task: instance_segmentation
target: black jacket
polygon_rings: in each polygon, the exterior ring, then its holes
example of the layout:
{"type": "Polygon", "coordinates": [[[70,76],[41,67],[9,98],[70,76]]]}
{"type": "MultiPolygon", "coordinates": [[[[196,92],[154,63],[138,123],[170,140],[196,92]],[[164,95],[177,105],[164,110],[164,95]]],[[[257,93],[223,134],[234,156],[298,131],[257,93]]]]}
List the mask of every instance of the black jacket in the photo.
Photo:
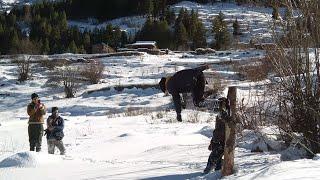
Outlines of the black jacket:
{"type": "Polygon", "coordinates": [[[64,119],[59,116],[56,118],[55,119],[51,116],[49,116],[47,120],[47,123],[48,127],[53,127],[53,130],[51,131],[50,132],[47,128],[46,131],[47,139],[55,139],[60,140],[62,139],[64,135],[63,131],[64,127],[64,119]]]}
{"type": "Polygon", "coordinates": [[[168,80],[167,85],[167,89],[170,94],[184,93],[188,92],[192,92],[197,86],[200,82],[204,87],[205,81],[204,76],[202,71],[208,68],[205,66],[200,66],[200,67],[192,69],[188,69],[179,71],[177,72],[168,80]]]}

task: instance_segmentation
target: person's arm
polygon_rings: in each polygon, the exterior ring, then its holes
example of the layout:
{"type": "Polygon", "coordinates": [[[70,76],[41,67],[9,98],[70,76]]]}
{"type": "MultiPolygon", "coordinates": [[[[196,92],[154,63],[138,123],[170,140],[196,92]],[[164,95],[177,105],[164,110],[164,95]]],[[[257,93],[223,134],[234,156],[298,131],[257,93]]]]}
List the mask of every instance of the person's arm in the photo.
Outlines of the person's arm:
{"type": "Polygon", "coordinates": [[[36,112],[36,111],[35,107],[33,107],[30,105],[28,105],[27,110],[27,112],[29,116],[33,116],[36,112]]]}
{"type": "Polygon", "coordinates": [[[46,113],[46,108],[44,104],[41,104],[39,108],[41,115],[45,115],[46,113]]]}
{"type": "Polygon", "coordinates": [[[53,127],[56,129],[54,130],[60,130],[61,132],[64,128],[64,119],[60,117],[59,118],[60,122],[57,126],[53,127]]]}

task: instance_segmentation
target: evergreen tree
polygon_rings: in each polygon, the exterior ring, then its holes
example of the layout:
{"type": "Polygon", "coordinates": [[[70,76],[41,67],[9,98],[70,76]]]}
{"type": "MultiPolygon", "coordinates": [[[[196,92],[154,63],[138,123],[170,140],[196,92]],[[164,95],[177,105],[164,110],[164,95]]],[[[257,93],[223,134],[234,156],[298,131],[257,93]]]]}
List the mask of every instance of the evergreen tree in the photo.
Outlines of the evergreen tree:
{"type": "Polygon", "coordinates": [[[78,53],[78,50],[76,45],[74,41],[73,41],[69,44],[68,48],[68,52],[73,53],[78,53]]]}
{"type": "Polygon", "coordinates": [[[164,20],[157,23],[156,24],[154,28],[157,33],[158,34],[154,34],[155,37],[154,38],[157,42],[157,43],[160,48],[166,48],[170,47],[170,31],[169,26],[166,20],[164,20]]]}
{"type": "Polygon", "coordinates": [[[176,17],[176,16],[173,10],[167,9],[166,8],[165,15],[165,19],[169,25],[173,25],[175,23],[176,17]]]}
{"type": "Polygon", "coordinates": [[[87,52],[91,52],[91,40],[90,36],[88,32],[86,32],[84,33],[83,42],[84,48],[86,51],[87,52]]]}
{"type": "Polygon", "coordinates": [[[236,36],[241,34],[240,31],[240,26],[238,21],[237,18],[236,19],[233,23],[233,35],[235,35],[236,36]]]}
{"type": "Polygon", "coordinates": [[[154,1],[153,2],[153,9],[152,13],[154,18],[159,17],[161,9],[160,10],[161,6],[160,2],[161,4],[160,0],[156,0],[154,1]]]}
{"type": "Polygon", "coordinates": [[[189,25],[188,29],[186,26],[188,32],[189,38],[189,39],[193,39],[195,32],[197,31],[198,21],[201,21],[198,18],[198,13],[197,13],[193,10],[192,9],[188,23],[189,25]]]}
{"type": "Polygon", "coordinates": [[[202,22],[200,21],[198,21],[196,25],[196,30],[193,37],[193,47],[194,49],[202,47],[200,48],[202,48],[207,46],[206,37],[206,30],[202,22]]]}
{"type": "Polygon", "coordinates": [[[42,52],[44,54],[48,54],[50,51],[49,40],[46,38],[45,38],[42,43],[41,53],[42,52]]]}
{"type": "Polygon", "coordinates": [[[146,1],[145,4],[145,12],[148,16],[148,17],[152,16],[154,9],[154,4],[153,0],[144,0],[146,1]]]}
{"type": "Polygon", "coordinates": [[[227,29],[227,25],[225,21],[224,20],[224,16],[222,12],[220,12],[219,15],[214,18],[213,23],[213,31],[215,39],[215,45],[214,43],[215,48],[220,49],[227,49],[230,45],[231,44],[230,35],[227,29]]]}
{"type": "Polygon", "coordinates": [[[159,0],[160,7],[160,11],[161,15],[164,15],[166,11],[167,7],[166,9],[167,4],[167,0],[159,0]]]}
{"type": "Polygon", "coordinates": [[[126,44],[128,44],[128,37],[126,32],[124,31],[122,31],[121,34],[121,46],[119,47],[125,47],[126,44]]]}
{"type": "Polygon", "coordinates": [[[61,29],[61,31],[66,31],[68,27],[67,19],[66,14],[64,11],[60,13],[59,14],[59,18],[58,16],[59,22],[58,24],[61,29]]]}
{"type": "Polygon", "coordinates": [[[137,37],[137,39],[144,40],[152,40],[152,36],[151,38],[153,27],[153,20],[152,22],[151,18],[148,18],[140,32],[138,32],[137,37]]]}
{"type": "Polygon", "coordinates": [[[16,23],[16,19],[17,19],[15,14],[10,13],[7,17],[7,25],[10,27],[14,27],[16,23]]]}
{"type": "Polygon", "coordinates": [[[176,26],[175,33],[175,43],[177,48],[181,50],[186,50],[188,46],[188,35],[185,27],[183,23],[181,21],[177,27],[176,26]]]}

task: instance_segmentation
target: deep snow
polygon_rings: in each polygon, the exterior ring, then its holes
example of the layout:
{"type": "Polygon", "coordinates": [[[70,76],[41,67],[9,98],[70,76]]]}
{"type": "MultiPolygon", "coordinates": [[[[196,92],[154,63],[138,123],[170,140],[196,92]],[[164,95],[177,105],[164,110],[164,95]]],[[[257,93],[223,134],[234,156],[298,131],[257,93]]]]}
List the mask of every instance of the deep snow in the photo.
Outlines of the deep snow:
{"type": "MultiPolygon", "coordinates": [[[[140,84],[156,84],[161,76],[171,74],[178,70],[194,67],[205,62],[211,64],[211,69],[204,72],[209,79],[210,73],[215,72],[221,74],[227,85],[233,84],[238,86],[239,96],[245,97],[253,84],[246,82],[233,81],[232,69],[216,64],[217,62],[235,60],[245,60],[264,52],[256,52],[244,53],[240,51],[232,51],[227,55],[191,56],[187,58],[182,58],[183,54],[175,54],[160,56],[149,55],[126,57],[109,57],[100,59],[106,66],[105,74],[100,84],[94,85],[84,85],[73,99],[65,99],[61,88],[52,89],[46,86],[47,71],[35,66],[32,80],[22,83],[17,83],[15,71],[16,67],[7,60],[1,58],[0,99],[0,169],[1,179],[131,179],[215,179],[221,176],[219,171],[203,176],[202,172],[206,165],[207,159],[210,153],[207,149],[214,126],[215,112],[200,112],[192,106],[183,111],[182,117],[184,122],[179,124],[175,119],[175,113],[169,96],[165,96],[157,89],[153,88],[145,89],[125,89],[119,92],[114,89],[108,90],[102,89],[119,85],[140,84]],[[36,91],[49,110],[53,106],[59,106],[62,117],[66,119],[64,143],[68,154],[64,156],[47,154],[46,141],[43,137],[43,149],[41,153],[28,152],[27,120],[26,107],[30,100],[30,95],[36,91]],[[101,90],[88,94],[87,92],[93,90],[101,90]],[[196,123],[190,123],[195,120],[200,120],[196,123]]],[[[282,162],[280,153],[271,152],[257,153],[251,153],[252,146],[266,147],[258,138],[262,135],[249,131],[244,131],[237,141],[235,162],[236,168],[235,174],[225,178],[230,179],[317,179],[319,175],[320,159],[308,160],[304,159],[300,160],[282,162]],[[308,174],[302,172],[308,168],[308,174]]],[[[82,55],[63,54],[65,55],[43,56],[43,58],[63,57],[73,59],[82,55]]],[[[280,145],[275,138],[268,137],[267,142],[275,147],[280,145]]],[[[267,128],[263,131],[267,134],[276,133],[267,128]]]]}

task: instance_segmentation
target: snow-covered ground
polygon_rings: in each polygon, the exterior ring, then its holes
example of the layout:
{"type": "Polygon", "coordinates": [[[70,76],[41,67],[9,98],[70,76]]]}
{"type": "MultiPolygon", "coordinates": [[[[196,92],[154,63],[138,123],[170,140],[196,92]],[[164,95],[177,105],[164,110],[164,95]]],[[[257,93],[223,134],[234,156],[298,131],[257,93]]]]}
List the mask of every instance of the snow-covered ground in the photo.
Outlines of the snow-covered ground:
{"type": "MultiPolygon", "coordinates": [[[[107,57],[99,59],[106,67],[103,79],[100,84],[83,86],[74,98],[65,100],[62,89],[52,89],[46,86],[47,76],[47,70],[34,66],[33,79],[23,83],[17,83],[15,72],[17,68],[6,59],[0,59],[0,179],[129,179],[216,179],[221,177],[220,171],[204,175],[202,173],[210,153],[207,149],[213,129],[216,114],[210,111],[205,112],[192,108],[184,109],[182,115],[183,123],[178,123],[175,119],[175,113],[169,96],[165,96],[157,88],[141,89],[126,89],[122,91],[102,89],[119,85],[142,84],[156,84],[161,77],[182,69],[194,67],[203,63],[211,64],[211,69],[205,71],[207,78],[209,74],[213,72],[221,74],[225,79],[227,85],[233,84],[239,86],[239,94],[244,96],[251,87],[250,83],[243,83],[233,80],[232,69],[221,65],[221,61],[241,61],[265,54],[260,51],[253,51],[249,53],[238,51],[232,51],[228,53],[216,53],[216,55],[200,56],[194,56],[183,54],[173,54],[161,56],[148,55],[125,57],[107,57]],[[48,155],[45,136],[43,140],[41,153],[28,152],[27,118],[26,107],[30,100],[30,95],[34,92],[38,93],[42,101],[48,108],[48,113],[51,107],[58,106],[62,117],[66,120],[64,141],[67,151],[66,156],[54,155],[48,155]],[[92,93],[86,92],[101,89],[92,93]],[[196,120],[200,122],[190,123],[196,120]]],[[[256,153],[251,152],[252,145],[256,144],[258,135],[251,131],[245,131],[237,140],[237,146],[235,154],[236,173],[225,179],[319,179],[320,171],[320,163],[319,158],[314,160],[300,160],[281,162],[279,153],[272,152],[256,153]]],[[[65,58],[76,59],[76,55],[67,54],[42,57],[51,59],[60,56],[65,58]]]]}

